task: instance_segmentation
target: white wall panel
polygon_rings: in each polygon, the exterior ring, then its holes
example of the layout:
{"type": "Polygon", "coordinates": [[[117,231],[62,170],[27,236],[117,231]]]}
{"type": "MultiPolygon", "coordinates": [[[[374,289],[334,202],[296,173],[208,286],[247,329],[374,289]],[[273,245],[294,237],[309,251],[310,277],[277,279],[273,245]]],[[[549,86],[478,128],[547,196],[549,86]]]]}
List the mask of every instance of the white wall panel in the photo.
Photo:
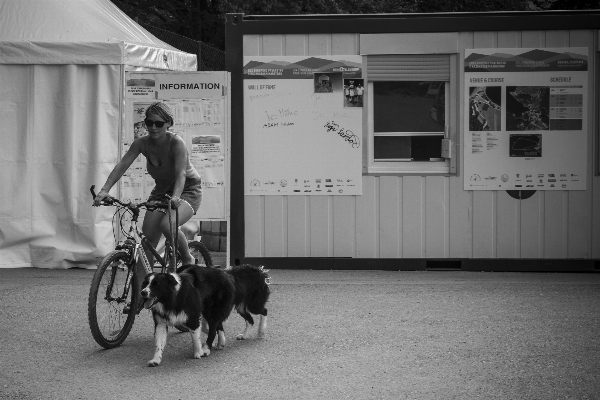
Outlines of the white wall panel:
{"type": "Polygon", "coordinates": [[[496,258],[520,258],[520,221],[521,201],[512,197],[505,191],[497,192],[497,209],[496,230],[496,258]]]}
{"type": "Polygon", "coordinates": [[[327,55],[331,54],[331,35],[327,34],[310,34],[308,40],[308,55],[327,55]]]}
{"type": "Polygon", "coordinates": [[[496,215],[496,193],[492,191],[474,191],[473,196],[473,200],[471,216],[473,233],[473,258],[493,258],[495,254],[495,235],[496,231],[494,223],[496,215]]]}
{"type": "Polygon", "coordinates": [[[310,241],[311,257],[329,257],[333,255],[333,250],[331,247],[332,242],[331,211],[330,202],[331,200],[329,196],[311,196],[309,201],[310,205],[310,241]]]}
{"type": "Polygon", "coordinates": [[[379,258],[379,246],[380,238],[378,226],[379,204],[378,206],[379,192],[378,178],[371,176],[363,176],[363,195],[356,197],[356,257],[361,258],[379,258]]]}
{"type": "Polygon", "coordinates": [[[568,196],[567,192],[550,191],[545,193],[544,226],[544,254],[545,258],[567,258],[567,239],[566,234],[568,227],[568,196]]]}
{"type": "Polygon", "coordinates": [[[472,220],[472,211],[473,191],[467,191],[463,190],[462,176],[450,177],[449,190],[449,238],[448,236],[450,255],[451,258],[471,258],[473,255],[473,248],[472,243],[473,239],[472,220]]]}
{"type": "Polygon", "coordinates": [[[243,38],[243,52],[244,56],[261,55],[260,46],[260,35],[245,35],[243,38]]]}
{"type": "Polygon", "coordinates": [[[245,196],[244,201],[245,223],[245,257],[255,257],[264,256],[264,197],[254,196],[245,196]]]}
{"type": "Polygon", "coordinates": [[[283,37],[280,35],[263,35],[261,44],[260,49],[261,47],[261,55],[266,56],[274,56],[283,54],[283,37]]]}
{"type": "Polygon", "coordinates": [[[516,48],[520,47],[521,39],[521,32],[511,31],[504,32],[498,32],[498,36],[497,45],[498,48],[516,48]]]}
{"type": "Polygon", "coordinates": [[[424,178],[417,176],[405,176],[402,179],[402,237],[403,248],[402,255],[405,258],[420,258],[424,256],[425,245],[424,218],[424,178]]]}
{"type": "Polygon", "coordinates": [[[355,221],[356,209],[355,205],[356,201],[354,196],[331,196],[333,217],[333,257],[355,257],[356,229],[355,221]]]}
{"type": "Polygon", "coordinates": [[[546,31],[545,34],[546,38],[545,39],[546,47],[558,47],[556,48],[565,47],[569,47],[569,31],[561,30],[552,30],[550,31],[546,31]]]}
{"type": "Polygon", "coordinates": [[[543,201],[544,197],[543,192],[537,191],[530,198],[521,201],[521,218],[520,222],[521,228],[521,258],[543,258],[542,246],[543,218],[543,201]]]}
{"type": "Polygon", "coordinates": [[[379,191],[379,197],[377,200],[379,204],[379,213],[378,217],[379,225],[379,250],[381,258],[397,258],[403,256],[402,235],[402,228],[404,225],[402,218],[402,211],[403,207],[402,198],[402,188],[401,186],[402,178],[395,176],[383,176],[378,179],[380,184],[379,191]]]}
{"type": "Polygon", "coordinates": [[[448,212],[449,204],[449,189],[448,191],[449,178],[441,176],[434,176],[425,178],[424,205],[425,229],[424,242],[425,248],[424,257],[429,258],[445,258],[449,256],[449,243],[448,238],[449,216],[448,212]]]}
{"type": "Polygon", "coordinates": [[[474,48],[493,48],[497,47],[498,36],[497,32],[486,31],[484,32],[474,32],[474,40],[473,42],[474,48]]]}
{"type": "Polygon", "coordinates": [[[308,207],[309,203],[309,196],[289,196],[287,200],[288,204],[287,223],[287,256],[292,257],[306,257],[310,256],[310,242],[308,237],[309,219],[308,207]]]}
{"type": "Polygon", "coordinates": [[[285,254],[287,235],[287,203],[283,196],[265,196],[264,202],[265,206],[264,221],[265,226],[264,230],[265,242],[265,257],[283,257],[285,254]]]}
{"type": "Polygon", "coordinates": [[[285,43],[284,47],[285,51],[284,55],[307,55],[308,51],[307,47],[307,43],[308,35],[293,34],[295,35],[285,35],[285,43]]]}
{"type": "Polygon", "coordinates": [[[522,35],[521,48],[532,48],[545,47],[545,31],[537,31],[531,30],[533,31],[523,31],[522,35]]]}
{"type": "Polygon", "coordinates": [[[590,251],[591,227],[591,197],[584,191],[569,192],[568,243],[568,258],[589,258],[591,253],[590,251]]]}
{"type": "Polygon", "coordinates": [[[359,54],[359,34],[332,34],[331,37],[331,55],[338,55],[359,54]]]}

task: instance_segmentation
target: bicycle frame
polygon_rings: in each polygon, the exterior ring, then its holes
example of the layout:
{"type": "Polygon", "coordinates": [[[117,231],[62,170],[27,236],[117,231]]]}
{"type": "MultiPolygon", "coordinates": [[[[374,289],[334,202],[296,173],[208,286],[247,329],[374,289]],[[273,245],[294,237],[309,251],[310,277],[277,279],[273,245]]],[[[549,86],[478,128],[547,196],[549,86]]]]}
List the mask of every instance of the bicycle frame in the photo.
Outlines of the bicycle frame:
{"type": "MultiPolygon", "coordinates": [[[[128,293],[133,275],[137,269],[137,262],[141,262],[147,275],[153,273],[153,267],[150,263],[144,249],[147,248],[153,255],[162,267],[161,272],[165,272],[168,268],[167,261],[169,261],[169,265],[174,271],[176,264],[176,253],[177,249],[176,236],[171,231],[171,240],[175,242],[172,246],[169,240],[165,240],[165,247],[164,258],[160,255],[137,225],[140,207],[131,207],[131,203],[124,203],[117,199],[111,198],[111,204],[115,203],[119,206],[129,209],[132,214],[131,223],[128,233],[124,234],[128,237],[122,244],[118,244],[116,248],[126,250],[130,256],[126,281],[123,298],[127,298],[128,293]]],[[[166,208],[169,218],[169,226],[172,227],[170,203],[166,208]]],[[[175,229],[178,233],[178,209],[175,210],[176,218],[176,227],[175,229]]],[[[93,198],[95,198],[94,185],[90,188],[93,198]]],[[[108,299],[110,291],[113,287],[109,287],[105,298],[108,299]]],[[[144,202],[142,205],[148,207],[144,202]]]]}
{"type": "MultiPolygon", "coordinates": [[[[164,258],[159,254],[154,246],[150,242],[137,225],[137,220],[138,216],[135,212],[131,222],[131,226],[129,232],[129,239],[134,238],[135,245],[133,249],[133,255],[132,260],[141,262],[147,274],[153,273],[153,268],[149,261],[144,248],[148,249],[153,255],[155,259],[162,267],[163,272],[168,267],[166,262],[174,258],[174,254],[172,254],[172,246],[168,240],[165,241],[165,247],[164,258]]],[[[173,240],[177,240],[174,237],[173,240]]]]}

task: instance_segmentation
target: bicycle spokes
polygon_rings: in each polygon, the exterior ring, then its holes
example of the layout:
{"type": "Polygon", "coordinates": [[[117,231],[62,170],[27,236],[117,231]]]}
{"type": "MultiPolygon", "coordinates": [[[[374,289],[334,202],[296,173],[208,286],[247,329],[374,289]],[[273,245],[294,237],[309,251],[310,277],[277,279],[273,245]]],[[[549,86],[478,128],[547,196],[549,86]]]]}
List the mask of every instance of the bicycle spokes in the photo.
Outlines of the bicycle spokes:
{"type": "Polygon", "coordinates": [[[122,250],[117,250],[108,254],[99,265],[91,285],[88,303],[88,316],[93,337],[97,343],[106,348],[112,348],[118,346],[127,336],[135,318],[135,311],[126,313],[124,308],[129,304],[136,304],[139,295],[136,291],[137,284],[134,272],[134,265],[129,264],[130,257],[128,253],[122,250]]]}

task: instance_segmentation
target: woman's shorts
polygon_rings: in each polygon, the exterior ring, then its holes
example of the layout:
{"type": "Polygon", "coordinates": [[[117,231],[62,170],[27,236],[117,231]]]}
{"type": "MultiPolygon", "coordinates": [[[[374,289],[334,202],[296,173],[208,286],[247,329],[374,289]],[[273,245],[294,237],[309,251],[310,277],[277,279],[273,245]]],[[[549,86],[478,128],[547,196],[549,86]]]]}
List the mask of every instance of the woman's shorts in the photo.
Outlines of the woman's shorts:
{"type": "MultiPolygon", "coordinates": [[[[201,182],[197,182],[189,185],[184,186],[184,188],[180,197],[183,202],[190,206],[195,216],[201,204],[202,200],[202,189],[201,182]]],[[[156,194],[153,189],[147,201],[166,201],[164,195],[156,194]]],[[[162,209],[157,210],[166,214],[166,210],[162,209]]],[[[169,191],[165,194],[172,196],[172,191],[169,191]]]]}

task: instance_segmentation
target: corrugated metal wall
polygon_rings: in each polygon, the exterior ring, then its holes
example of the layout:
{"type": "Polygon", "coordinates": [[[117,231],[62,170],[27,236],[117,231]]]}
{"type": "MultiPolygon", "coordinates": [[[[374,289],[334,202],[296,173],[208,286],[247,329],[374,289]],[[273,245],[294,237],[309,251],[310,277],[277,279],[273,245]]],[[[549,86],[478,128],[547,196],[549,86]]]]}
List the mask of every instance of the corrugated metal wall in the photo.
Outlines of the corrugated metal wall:
{"type": "MultiPolygon", "coordinates": [[[[596,145],[595,122],[591,119],[588,123],[588,174],[586,191],[538,191],[527,200],[516,200],[503,191],[463,191],[463,176],[455,176],[363,176],[363,196],[337,196],[245,196],[245,257],[342,257],[365,258],[504,258],[529,259],[600,258],[600,179],[593,170],[596,145]]],[[[526,31],[459,33],[459,48],[507,48],[590,47],[589,103],[592,117],[596,118],[595,87],[596,51],[595,31],[526,31]]],[[[306,35],[250,35],[244,37],[244,56],[287,55],[332,55],[359,54],[359,36],[354,34],[310,34],[306,35]]],[[[460,92],[458,115],[460,133],[463,129],[463,78],[462,73],[458,85],[460,92]]]]}

